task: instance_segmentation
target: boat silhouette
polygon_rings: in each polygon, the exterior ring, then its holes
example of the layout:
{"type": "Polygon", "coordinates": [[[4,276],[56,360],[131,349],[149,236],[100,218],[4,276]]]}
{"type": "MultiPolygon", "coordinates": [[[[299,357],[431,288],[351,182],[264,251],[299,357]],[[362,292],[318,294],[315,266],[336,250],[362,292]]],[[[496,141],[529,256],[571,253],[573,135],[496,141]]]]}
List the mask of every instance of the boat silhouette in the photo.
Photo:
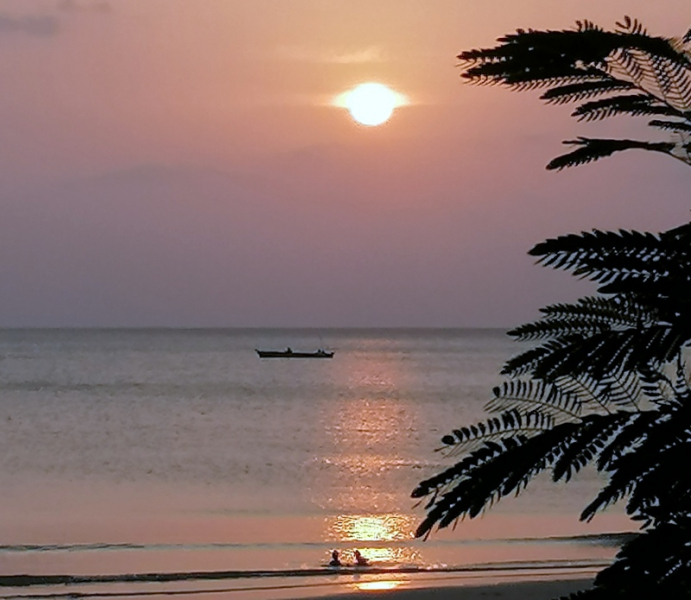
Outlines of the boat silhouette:
{"type": "Polygon", "coordinates": [[[255,349],[256,352],[260,358],[331,358],[335,355],[333,351],[327,351],[321,348],[314,352],[297,352],[288,347],[287,349],[282,351],[274,350],[263,350],[255,349]]]}

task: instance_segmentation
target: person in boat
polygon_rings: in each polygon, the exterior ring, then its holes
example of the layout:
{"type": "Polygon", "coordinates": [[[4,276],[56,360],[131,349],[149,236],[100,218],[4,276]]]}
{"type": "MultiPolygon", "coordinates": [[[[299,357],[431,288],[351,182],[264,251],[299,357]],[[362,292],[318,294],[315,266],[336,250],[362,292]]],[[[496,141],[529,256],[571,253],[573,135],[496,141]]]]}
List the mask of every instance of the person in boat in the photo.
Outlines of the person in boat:
{"type": "Polygon", "coordinates": [[[338,550],[333,550],[332,555],[331,562],[330,560],[329,566],[334,567],[338,567],[342,566],[342,564],[339,557],[339,553],[338,550]]]}
{"type": "Polygon", "coordinates": [[[287,347],[286,352],[288,354],[292,354],[293,352],[292,348],[291,347],[287,347]]]}
{"type": "Polygon", "coordinates": [[[366,558],[356,549],[354,552],[354,556],[356,563],[357,566],[369,566],[369,560],[366,558]]]}

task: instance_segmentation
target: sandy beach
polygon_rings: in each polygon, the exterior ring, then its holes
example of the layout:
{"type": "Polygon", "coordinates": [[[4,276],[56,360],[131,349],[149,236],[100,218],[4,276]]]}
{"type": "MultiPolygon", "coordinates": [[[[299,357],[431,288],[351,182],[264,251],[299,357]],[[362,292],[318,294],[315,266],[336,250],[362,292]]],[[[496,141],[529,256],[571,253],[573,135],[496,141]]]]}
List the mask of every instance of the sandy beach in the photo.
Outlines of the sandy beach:
{"type": "Polygon", "coordinates": [[[361,600],[362,598],[375,599],[385,598],[391,600],[480,600],[495,599],[518,600],[548,600],[561,598],[576,591],[588,588],[592,584],[592,579],[570,579],[568,580],[534,581],[508,582],[492,584],[444,587],[386,590],[338,594],[318,597],[318,600],[361,600]]]}

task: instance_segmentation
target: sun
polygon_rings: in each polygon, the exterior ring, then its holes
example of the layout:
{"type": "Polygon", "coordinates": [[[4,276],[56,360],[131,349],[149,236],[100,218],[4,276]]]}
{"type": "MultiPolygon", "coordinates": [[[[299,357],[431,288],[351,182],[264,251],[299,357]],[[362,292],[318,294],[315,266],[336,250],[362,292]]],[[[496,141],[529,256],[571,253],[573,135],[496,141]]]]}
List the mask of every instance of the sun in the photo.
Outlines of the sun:
{"type": "Polygon", "coordinates": [[[336,98],[336,105],[344,107],[348,109],[353,119],[364,126],[378,126],[389,120],[393,113],[395,108],[405,104],[405,98],[388,87],[380,83],[368,82],[359,85],[336,98]]]}

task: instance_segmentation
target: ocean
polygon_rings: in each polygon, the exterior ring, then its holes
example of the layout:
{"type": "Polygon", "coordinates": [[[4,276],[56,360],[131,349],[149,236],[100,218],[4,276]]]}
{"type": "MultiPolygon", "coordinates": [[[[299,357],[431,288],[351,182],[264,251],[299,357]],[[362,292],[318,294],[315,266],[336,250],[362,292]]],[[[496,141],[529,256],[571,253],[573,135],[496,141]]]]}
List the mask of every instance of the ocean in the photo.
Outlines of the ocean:
{"type": "Polygon", "coordinates": [[[326,593],[330,588],[381,589],[432,578],[444,581],[531,572],[592,572],[615,556],[620,533],[634,529],[618,507],[585,524],[577,516],[601,482],[598,474],[587,470],[567,486],[540,476],[520,497],[504,499],[479,519],[459,522],[454,529],[437,532],[424,542],[412,536],[425,511],[409,496],[416,484],[453,462],[437,450],[444,433],[482,419],[503,362],[523,348],[499,330],[381,330],[371,329],[57,330],[0,330],[0,597],[47,597],[66,592],[66,582],[85,595],[185,594],[264,599],[299,598],[326,593]],[[259,359],[254,349],[283,349],[289,346],[296,350],[333,349],[334,359],[310,360],[259,359]],[[357,548],[373,562],[373,569],[335,571],[326,566],[333,548],[348,562],[357,548]]]}

